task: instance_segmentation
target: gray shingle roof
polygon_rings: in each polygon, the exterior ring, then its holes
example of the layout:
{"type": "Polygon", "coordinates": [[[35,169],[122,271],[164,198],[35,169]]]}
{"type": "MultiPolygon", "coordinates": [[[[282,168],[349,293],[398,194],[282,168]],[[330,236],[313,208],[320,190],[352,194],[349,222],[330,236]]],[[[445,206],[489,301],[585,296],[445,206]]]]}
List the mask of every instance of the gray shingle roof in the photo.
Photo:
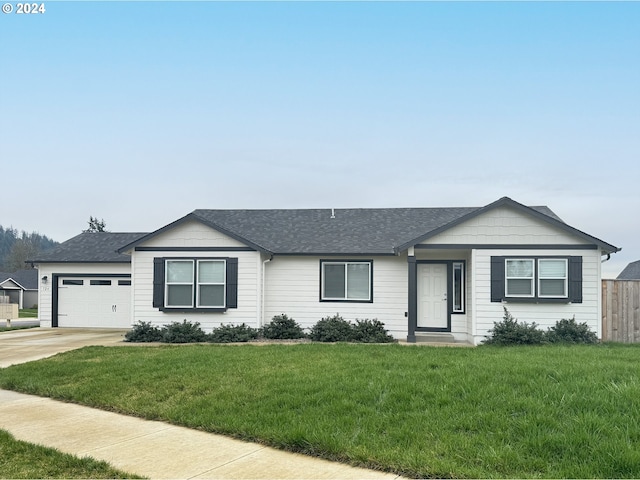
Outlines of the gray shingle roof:
{"type": "Polygon", "coordinates": [[[396,209],[335,209],[335,218],[331,218],[332,209],[286,210],[195,210],[192,215],[207,224],[220,227],[238,238],[244,238],[272,253],[283,254],[299,253],[304,254],[322,253],[351,254],[392,254],[396,246],[452,221],[474,210],[473,208],[398,208],[396,209]]]}
{"type": "MultiPolygon", "coordinates": [[[[443,207],[439,208],[407,208],[335,209],[333,219],[331,209],[279,210],[194,210],[192,216],[239,239],[245,239],[264,250],[278,254],[393,254],[401,246],[477,211],[477,207],[443,207]]],[[[559,220],[547,207],[532,207],[539,212],[559,220]]]]}
{"type": "Polygon", "coordinates": [[[565,224],[547,207],[527,207],[505,197],[484,207],[334,209],[226,210],[196,210],[182,218],[149,234],[137,233],[84,233],[71,239],[34,261],[38,263],[53,262],[129,262],[129,256],[123,253],[184,222],[195,220],[211,227],[257,250],[272,254],[373,255],[388,255],[395,254],[444,230],[493,208],[506,205],[542,219],[579,237],[598,245],[606,251],[615,252],[617,248],[565,224]]]}
{"type": "Polygon", "coordinates": [[[617,277],[618,280],[640,280],[640,260],[638,260],[628,264],[617,277]]]}
{"type": "Polygon", "coordinates": [[[38,290],[38,271],[35,269],[24,269],[13,272],[0,272],[0,284],[8,279],[12,279],[20,285],[26,290],[38,290]]]}
{"type": "Polygon", "coordinates": [[[28,261],[35,263],[130,263],[130,256],[118,253],[117,250],[122,246],[132,242],[144,236],[144,233],[125,233],[98,232],[94,233],[82,233],[62,243],[53,249],[46,252],[34,259],[28,261]]]}
{"type": "Polygon", "coordinates": [[[506,205],[543,219],[584,238],[612,249],[616,248],[583,233],[565,224],[547,207],[527,207],[505,197],[484,207],[418,208],[327,209],[229,210],[198,210],[120,249],[123,253],[186,221],[195,220],[222,232],[255,249],[274,254],[307,254],[374,255],[395,254],[441,231],[493,208],[506,205]]]}

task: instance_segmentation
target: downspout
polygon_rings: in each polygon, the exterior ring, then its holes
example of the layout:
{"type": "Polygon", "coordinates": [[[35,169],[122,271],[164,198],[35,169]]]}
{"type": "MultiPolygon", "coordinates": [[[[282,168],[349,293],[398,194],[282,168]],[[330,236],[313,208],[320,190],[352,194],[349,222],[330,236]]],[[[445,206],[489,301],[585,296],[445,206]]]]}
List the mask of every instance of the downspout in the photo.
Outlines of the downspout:
{"type": "Polygon", "coordinates": [[[265,306],[265,288],[266,280],[265,282],[266,274],[266,264],[272,261],[273,257],[272,253],[269,258],[265,259],[262,263],[262,285],[261,300],[261,304],[260,321],[258,327],[264,326],[265,306]]]}

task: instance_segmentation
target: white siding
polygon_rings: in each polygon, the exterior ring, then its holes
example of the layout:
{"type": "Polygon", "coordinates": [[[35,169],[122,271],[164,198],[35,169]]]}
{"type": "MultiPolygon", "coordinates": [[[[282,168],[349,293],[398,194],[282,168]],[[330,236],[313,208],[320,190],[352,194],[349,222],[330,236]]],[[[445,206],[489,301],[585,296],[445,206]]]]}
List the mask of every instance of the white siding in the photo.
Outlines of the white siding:
{"type": "Polygon", "coordinates": [[[600,336],[601,327],[600,284],[600,270],[601,252],[597,250],[522,250],[476,250],[473,255],[474,261],[475,296],[473,300],[475,304],[475,328],[473,332],[475,344],[480,343],[494,326],[494,322],[502,320],[504,315],[503,307],[507,307],[510,313],[521,322],[535,323],[544,329],[554,326],[557,321],[574,317],[578,323],[586,322],[592,330],[600,336]],[[583,256],[583,282],[582,291],[583,303],[545,303],[491,302],[490,292],[491,268],[491,256],[583,256]]]}
{"type": "Polygon", "coordinates": [[[339,313],[345,320],[354,321],[358,319],[377,319],[385,324],[385,328],[396,338],[406,339],[408,319],[404,316],[408,305],[408,267],[406,255],[383,257],[362,257],[368,259],[373,259],[373,303],[320,302],[320,259],[352,260],[354,258],[322,256],[324,257],[301,256],[293,257],[277,256],[266,265],[265,306],[265,323],[269,322],[273,316],[284,313],[293,318],[304,328],[309,329],[321,318],[339,313]]]}
{"type": "Polygon", "coordinates": [[[548,223],[535,217],[523,214],[509,207],[499,207],[484,213],[461,224],[453,227],[427,240],[423,244],[458,244],[462,245],[469,244],[509,244],[532,245],[544,244],[548,245],[569,244],[587,244],[586,240],[580,239],[559,228],[554,227],[548,223]]]}
{"type": "Polygon", "coordinates": [[[143,243],[141,246],[148,247],[244,247],[246,245],[197,221],[187,221],[163,232],[143,243]]]}
{"type": "Polygon", "coordinates": [[[52,302],[53,274],[127,274],[131,273],[131,265],[128,263],[106,263],[84,264],[64,263],[52,264],[38,264],[39,278],[38,304],[39,308],[38,313],[41,327],[51,327],[52,317],[52,302]],[[45,285],[41,280],[43,276],[47,276],[48,280],[45,285]]]}
{"type": "Polygon", "coordinates": [[[259,326],[259,272],[258,261],[260,256],[258,252],[213,252],[191,251],[169,252],[157,251],[153,252],[135,252],[133,263],[133,282],[134,288],[132,310],[132,321],[135,325],[138,321],[150,322],[155,325],[160,326],[185,320],[192,322],[199,322],[204,330],[208,332],[222,324],[233,324],[238,325],[244,323],[255,328],[259,326]],[[167,258],[176,257],[213,258],[229,257],[238,258],[238,308],[229,308],[225,313],[213,312],[165,312],[153,307],[153,257],[162,257],[167,258]]]}

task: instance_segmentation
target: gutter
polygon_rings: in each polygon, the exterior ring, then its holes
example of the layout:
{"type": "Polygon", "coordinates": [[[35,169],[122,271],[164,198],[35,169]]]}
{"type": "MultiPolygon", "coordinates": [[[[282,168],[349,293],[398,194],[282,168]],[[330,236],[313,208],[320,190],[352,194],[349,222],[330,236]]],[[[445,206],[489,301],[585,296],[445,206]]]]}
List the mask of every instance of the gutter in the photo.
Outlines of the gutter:
{"type": "Polygon", "coordinates": [[[269,258],[268,258],[262,262],[262,284],[261,299],[260,314],[260,318],[258,323],[258,327],[262,327],[264,325],[265,307],[265,300],[266,268],[266,264],[272,261],[273,257],[272,253],[269,258]]]}

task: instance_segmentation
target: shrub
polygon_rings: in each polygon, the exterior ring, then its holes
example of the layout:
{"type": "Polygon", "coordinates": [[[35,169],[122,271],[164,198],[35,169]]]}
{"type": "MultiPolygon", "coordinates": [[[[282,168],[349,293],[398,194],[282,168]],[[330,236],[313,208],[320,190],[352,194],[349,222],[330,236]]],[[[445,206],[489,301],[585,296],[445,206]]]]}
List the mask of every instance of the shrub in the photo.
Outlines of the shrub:
{"type": "Polygon", "coordinates": [[[547,341],[551,343],[572,343],[591,344],[598,343],[597,335],[591,331],[586,322],[578,324],[575,319],[575,316],[571,319],[563,319],[557,322],[555,326],[550,328],[546,334],[547,341]]]}
{"type": "Polygon", "coordinates": [[[328,342],[351,341],[353,338],[353,331],[352,324],[344,319],[337,313],[335,316],[322,318],[312,327],[309,337],[310,335],[311,340],[321,342],[328,342]]]}
{"type": "Polygon", "coordinates": [[[546,343],[545,332],[538,329],[536,323],[529,324],[525,322],[519,323],[504,306],[504,316],[502,322],[494,322],[494,328],[488,331],[492,335],[485,340],[484,344],[505,345],[533,345],[546,343]]]}
{"type": "Polygon", "coordinates": [[[356,319],[355,325],[352,325],[352,340],[356,342],[369,343],[390,343],[395,341],[395,340],[384,327],[384,324],[376,319],[371,320],[369,319],[360,320],[356,319]]]}
{"type": "Polygon", "coordinates": [[[294,319],[290,318],[285,314],[281,314],[273,317],[271,322],[268,324],[263,326],[260,331],[261,336],[267,339],[297,339],[306,337],[306,336],[303,330],[294,319]]]}
{"type": "Polygon", "coordinates": [[[206,340],[206,334],[200,327],[200,322],[191,323],[185,319],[182,323],[178,322],[173,322],[163,328],[162,335],[162,341],[166,343],[189,343],[202,342],[206,340]]]}
{"type": "Polygon", "coordinates": [[[157,342],[162,341],[163,333],[158,327],[154,326],[149,322],[144,322],[140,321],[132,327],[132,329],[125,334],[124,341],[129,342],[157,342]]]}
{"type": "Polygon", "coordinates": [[[246,342],[258,338],[258,330],[250,327],[243,323],[243,324],[237,326],[232,324],[228,325],[223,324],[218,328],[214,329],[212,333],[207,336],[207,341],[214,343],[225,343],[246,342]]]}

